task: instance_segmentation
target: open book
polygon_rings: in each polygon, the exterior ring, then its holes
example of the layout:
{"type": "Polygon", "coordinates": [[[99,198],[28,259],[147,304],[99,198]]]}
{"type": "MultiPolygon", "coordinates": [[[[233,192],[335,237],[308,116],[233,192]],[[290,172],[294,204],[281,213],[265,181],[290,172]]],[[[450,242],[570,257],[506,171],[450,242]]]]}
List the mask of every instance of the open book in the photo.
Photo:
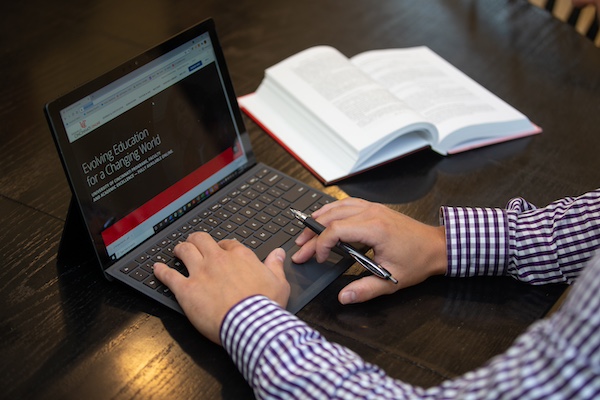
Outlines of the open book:
{"type": "Polygon", "coordinates": [[[267,69],[263,80],[256,92],[239,98],[241,108],[245,112],[321,180],[328,184],[386,162],[429,147],[443,155],[537,133],[542,131],[522,114],[474,81],[426,47],[367,51],[349,59],[332,47],[318,46],[302,51],[267,69]]]}

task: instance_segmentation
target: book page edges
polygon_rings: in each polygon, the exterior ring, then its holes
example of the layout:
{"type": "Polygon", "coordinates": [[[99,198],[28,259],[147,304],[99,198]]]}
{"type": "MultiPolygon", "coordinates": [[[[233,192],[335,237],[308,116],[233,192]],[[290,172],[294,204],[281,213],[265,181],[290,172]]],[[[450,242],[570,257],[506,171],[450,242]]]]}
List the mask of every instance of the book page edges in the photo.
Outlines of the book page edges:
{"type": "Polygon", "coordinates": [[[531,124],[531,129],[521,131],[506,135],[494,136],[464,141],[459,143],[448,149],[433,145],[431,149],[442,155],[452,154],[456,154],[479,148],[488,146],[521,138],[538,134],[542,132],[542,128],[534,124],[531,124]]]}
{"type": "Polygon", "coordinates": [[[348,175],[350,171],[345,171],[330,161],[329,157],[317,146],[308,141],[304,140],[301,136],[295,134],[295,141],[288,138],[285,141],[274,132],[279,130],[271,124],[261,120],[256,114],[253,104],[255,93],[251,93],[240,97],[238,99],[241,110],[299,162],[322,182],[328,184],[341,179],[348,175]]]}

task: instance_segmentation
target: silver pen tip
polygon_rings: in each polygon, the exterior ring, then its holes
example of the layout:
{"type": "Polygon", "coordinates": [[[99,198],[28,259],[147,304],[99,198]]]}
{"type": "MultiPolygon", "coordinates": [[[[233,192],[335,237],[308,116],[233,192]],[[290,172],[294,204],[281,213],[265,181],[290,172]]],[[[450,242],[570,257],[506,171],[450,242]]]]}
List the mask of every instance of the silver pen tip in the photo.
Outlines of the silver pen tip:
{"type": "Polygon", "coordinates": [[[306,218],[306,215],[301,212],[300,211],[290,207],[290,211],[293,213],[296,218],[303,220],[306,218]]]}

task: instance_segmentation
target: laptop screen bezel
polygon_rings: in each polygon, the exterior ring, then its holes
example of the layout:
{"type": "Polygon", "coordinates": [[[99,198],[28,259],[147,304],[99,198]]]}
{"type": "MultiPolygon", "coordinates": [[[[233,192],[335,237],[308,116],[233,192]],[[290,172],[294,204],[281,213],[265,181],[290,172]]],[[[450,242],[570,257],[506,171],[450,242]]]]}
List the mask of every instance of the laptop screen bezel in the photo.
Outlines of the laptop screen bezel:
{"type": "MultiPolygon", "coordinates": [[[[113,82],[155,60],[189,41],[202,35],[208,33],[213,46],[217,65],[221,74],[226,96],[232,108],[233,121],[240,136],[241,143],[247,161],[244,167],[239,169],[239,174],[253,166],[256,162],[250,143],[249,136],[244,124],[222,49],[216,33],[215,25],[213,19],[207,19],[167,40],[79,87],[47,104],[44,109],[69,184],[76,204],[81,211],[92,206],[88,190],[81,174],[77,173],[79,166],[74,157],[65,128],[62,122],[60,111],[87,96],[100,90],[113,82]]],[[[117,261],[109,256],[100,232],[93,232],[89,221],[82,212],[83,219],[89,238],[93,245],[98,262],[104,271],[117,261]]]]}

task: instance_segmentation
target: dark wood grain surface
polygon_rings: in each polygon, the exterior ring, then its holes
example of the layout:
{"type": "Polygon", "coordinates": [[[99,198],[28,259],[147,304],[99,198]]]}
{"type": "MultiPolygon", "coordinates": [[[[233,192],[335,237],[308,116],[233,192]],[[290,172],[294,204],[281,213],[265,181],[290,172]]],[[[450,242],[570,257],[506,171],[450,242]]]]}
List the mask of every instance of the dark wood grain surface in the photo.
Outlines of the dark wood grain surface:
{"type": "MultiPolygon", "coordinates": [[[[576,195],[597,187],[600,168],[600,52],[587,39],[523,0],[443,0],[420,2],[409,0],[313,0],[301,2],[270,0],[238,1],[127,1],[107,0],[84,3],[72,0],[36,1],[3,4],[0,28],[0,207],[1,211],[0,272],[0,384],[3,398],[252,398],[252,393],[223,350],[200,336],[185,318],[119,284],[105,281],[99,270],[90,264],[60,265],[56,255],[71,195],[42,112],[43,104],[208,16],[215,19],[237,93],[241,95],[256,90],[266,67],[311,45],[330,44],[349,56],[369,49],[426,45],[531,118],[545,130],[540,135],[445,158],[430,152],[422,152],[326,188],[254,124],[246,120],[258,159],[339,197],[350,195],[384,203],[426,223],[437,224],[440,204],[503,207],[512,196],[522,196],[541,206],[564,195],[576,195]]],[[[423,284],[362,305],[343,307],[336,302],[337,291],[363,271],[351,268],[298,314],[327,336],[385,368],[392,376],[426,387],[471,370],[507,348],[519,333],[547,312],[561,294],[563,286],[530,287],[508,279],[432,279],[423,284]]]]}

